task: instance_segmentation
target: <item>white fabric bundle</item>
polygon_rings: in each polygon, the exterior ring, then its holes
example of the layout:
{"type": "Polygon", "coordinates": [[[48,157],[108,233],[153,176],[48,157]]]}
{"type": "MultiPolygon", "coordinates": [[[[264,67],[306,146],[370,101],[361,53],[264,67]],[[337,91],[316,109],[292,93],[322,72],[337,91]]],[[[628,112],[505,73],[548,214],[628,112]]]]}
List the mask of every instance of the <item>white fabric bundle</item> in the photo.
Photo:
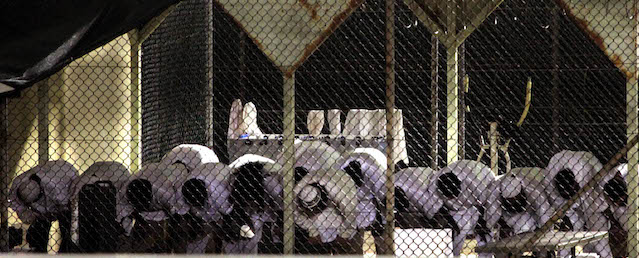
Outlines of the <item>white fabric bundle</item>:
{"type": "Polygon", "coordinates": [[[239,128],[246,130],[243,132],[250,136],[259,137],[263,135],[262,131],[259,129],[257,117],[258,113],[256,107],[253,103],[249,102],[244,105],[242,112],[242,124],[239,128]]]}
{"type": "Polygon", "coordinates": [[[10,192],[9,201],[10,207],[15,211],[22,222],[29,224],[33,223],[36,217],[54,215],[64,212],[68,212],[70,208],[71,193],[69,189],[72,183],[78,176],[78,171],[69,163],[63,160],[56,160],[52,161],[48,161],[36,166],[17,176],[13,181],[10,192]],[[33,175],[37,176],[40,180],[40,190],[43,197],[29,205],[25,204],[18,196],[18,190],[21,185],[28,182],[33,175]]]}
{"type": "MultiPolygon", "coordinates": [[[[79,221],[78,217],[79,193],[85,185],[102,181],[106,181],[111,183],[117,191],[116,200],[116,215],[114,219],[119,218],[118,214],[125,214],[128,204],[126,197],[125,185],[129,182],[131,176],[127,168],[122,163],[107,161],[93,163],[87,170],[74,180],[72,182],[70,190],[72,194],[71,204],[72,206],[72,240],[76,243],[78,243],[78,226],[79,221]]],[[[121,224],[124,229],[126,234],[129,235],[133,226],[133,221],[129,217],[116,221],[121,224]]]]}
{"type": "Polygon", "coordinates": [[[307,121],[307,127],[310,135],[314,136],[318,136],[321,132],[324,125],[324,111],[322,110],[312,110],[308,112],[307,121]]]}
{"type": "Polygon", "coordinates": [[[245,129],[241,127],[244,126],[242,122],[243,108],[242,103],[240,99],[235,99],[232,103],[229,115],[229,127],[227,131],[227,139],[229,140],[233,139],[237,139],[244,133],[245,129]]]}
{"type": "Polygon", "coordinates": [[[338,135],[342,133],[341,118],[341,110],[337,109],[330,109],[332,110],[328,110],[328,119],[330,134],[334,135],[338,135]]]}
{"type": "Polygon", "coordinates": [[[167,166],[172,165],[176,163],[183,163],[186,167],[188,171],[192,171],[196,168],[202,164],[207,163],[218,163],[219,161],[218,157],[213,150],[205,146],[193,144],[182,144],[175,147],[161,159],[160,164],[167,166]]]}
{"type": "MultiPolygon", "coordinates": [[[[178,187],[176,188],[177,184],[183,183],[188,174],[186,167],[178,164],[168,166],[158,163],[152,163],[144,166],[138,173],[131,176],[130,180],[125,186],[125,192],[132,181],[137,179],[146,180],[150,182],[152,186],[152,194],[153,198],[151,204],[151,211],[139,212],[144,219],[151,221],[159,221],[167,219],[171,214],[180,213],[185,215],[185,204],[179,205],[177,198],[181,194],[178,187]]],[[[124,208],[118,216],[118,221],[127,216],[131,215],[134,209],[129,198],[125,195],[125,201],[124,208]]]]}
{"type": "Polygon", "coordinates": [[[369,119],[368,110],[362,109],[352,109],[347,112],[344,128],[343,135],[349,135],[368,136],[369,130],[371,126],[369,119]]]}

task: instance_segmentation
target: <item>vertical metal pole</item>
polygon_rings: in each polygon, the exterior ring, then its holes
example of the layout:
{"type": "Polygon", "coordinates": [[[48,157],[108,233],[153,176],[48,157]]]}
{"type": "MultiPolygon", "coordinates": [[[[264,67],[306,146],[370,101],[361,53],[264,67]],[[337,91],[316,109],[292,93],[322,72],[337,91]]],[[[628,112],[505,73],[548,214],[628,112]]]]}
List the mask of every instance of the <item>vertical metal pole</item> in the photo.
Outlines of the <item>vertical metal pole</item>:
{"type": "MultiPolygon", "coordinates": [[[[639,191],[639,170],[638,166],[639,160],[639,151],[637,146],[633,146],[627,153],[629,180],[628,213],[629,215],[627,228],[629,229],[627,246],[629,257],[639,257],[639,227],[638,223],[639,217],[638,203],[639,191]]],[[[639,126],[638,108],[639,106],[639,87],[638,83],[639,69],[639,47],[635,44],[637,48],[634,56],[629,59],[634,62],[633,71],[634,77],[628,79],[626,87],[626,98],[627,106],[626,110],[627,120],[627,140],[629,141],[638,134],[639,126]]],[[[639,18],[635,14],[635,25],[636,27],[633,40],[639,44],[639,18]]],[[[635,10],[637,7],[637,1],[635,1],[635,10]]]]}
{"type": "Polygon", "coordinates": [[[49,86],[48,82],[49,78],[41,82],[37,85],[38,103],[37,102],[38,116],[37,128],[38,132],[38,160],[39,164],[42,164],[50,159],[49,154],[49,122],[48,118],[49,110],[48,106],[49,102],[48,92],[49,86]]]}
{"type": "Polygon", "coordinates": [[[395,0],[385,0],[385,57],[386,91],[385,105],[386,107],[386,140],[387,144],[386,153],[387,157],[386,184],[386,215],[385,213],[386,223],[384,233],[384,246],[383,250],[385,255],[394,255],[395,251],[394,244],[394,228],[395,230],[394,203],[395,196],[394,189],[394,155],[393,144],[395,136],[394,125],[393,126],[395,111],[395,39],[394,35],[395,23],[395,0]]]}
{"type": "Polygon", "coordinates": [[[9,173],[9,163],[8,150],[9,146],[8,137],[8,99],[5,97],[0,97],[0,164],[1,168],[0,173],[2,173],[1,180],[0,180],[2,191],[0,200],[1,204],[0,211],[1,212],[0,219],[0,252],[9,252],[8,219],[8,203],[9,185],[11,179],[9,173]]]}
{"type": "Polygon", "coordinates": [[[446,133],[447,137],[447,165],[455,161],[459,160],[459,156],[458,136],[459,131],[458,126],[459,119],[458,96],[458,62],[458,51],[456,46],[452,46],[447,48],[447,125],[446,133]]]}
{"type": "Polygon", "coordinates": [[[490,168],[494,175],[498,175],[498,158],[499,160],[498,151],[498,144],[497,129],[498,123],[496,122],[490,122],[490,130],[488,135],[490,140],[490,168]]]}
{"type": "Polygon", "coordinates": [[[295,243],[294,226],[294,195],[293,191],[294,185],[294,175],[295,153],[294,139],[295,135],[295,72],[291,72],[290,76],[284,75],[283,80],[283,109],[284,113],[283,120],[283,153],[284,162],[283,171],[284,169],[283,183],[284,213],[283,211],[284,251],[284,255],[293,255],[295,243]]]}
{"type": "Polygon", "coordinates": [[[458,159],[464,159],[465,155],[465,132],[466,112],[465,105],[466,107],[465,98],[465,90],[466,90],[464,82],[466,78],[465,59],[465,43],[461,43],[458,48],[459,52],[459,59],[458,68],[459,66],[458,84],[463,86],[458,88],[458,113],[459,117],[458,124],[458,141],[459,149],[458,154],[460,158],[458,159]]]}
{"type": "Polygon", "coordinates": [[[551,92],[552,98],[552,135],[553,153],[559,152],[559,130],[560,110],[559,81],[559,60],[558,56],[559,48],[559,43],[558,39],[559,35],[559,9],[555,8],[556,9],[552,9],[552,20],[551,24],[552,36],[552,88],[551,92]]]}
{"type": "Polygon", "coordinates": [[[135,173],[138,171],[140,163],[140,135],[141,103],[140,95],[141,97],[140,88],[140,66],[139,62],[140,46],[141,44],[138,30],[134,30],[128,34],[131,48],[130,53],[131,60],[130,61],[131,73],[130,77],[131,81],[130,88],[130,112],[131,116],[130,121],[131,126],[130,137],[130,172],[135,173]]]}
{"type": "Polygon", "coordinates": [[[456,1],[447,1],[447,22],[447,33],[445,42],[447,42],[447,125],[446,123],[447,131],[447,165],[459,159],[459,144],[458,140],[459,128],[459,110],[458,105],[459,93],[458,48],[456,31],[457,14],[456,1]]]}
{"type": "Polygon", "coordinates": [[[430,129],[431,137],[431,167],[434,171],[438,169],[438,162],[439,146],[438,142],[439,116],[439,55],[439,42],[436,36],[433,34],[431,37],[431,131],[430,129]]]}
{"type": "Polygon", "coordinates": [[[213,58],[213,0],[206,2],[207,12],[207,24],[208,28],[206,32],[207,40],[207,79],[206,86],[207,84],[206,111],[207,118],[206,125],[206,143],[209,148],[213,148],[215,145],[215,137],[214,124],[215,118],[214,113],[215,111],[214,106],[213,75],[214,77],[213,58]]]}

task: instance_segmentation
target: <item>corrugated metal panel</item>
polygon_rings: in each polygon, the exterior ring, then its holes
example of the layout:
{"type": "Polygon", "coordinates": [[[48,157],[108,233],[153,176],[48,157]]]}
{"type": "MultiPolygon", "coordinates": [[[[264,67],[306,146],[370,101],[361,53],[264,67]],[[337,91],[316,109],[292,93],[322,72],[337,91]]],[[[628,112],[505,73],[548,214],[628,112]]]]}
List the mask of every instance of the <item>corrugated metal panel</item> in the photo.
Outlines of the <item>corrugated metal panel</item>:
{"type": "Polygon", "coordinates": [[[265,53],[267,57],[287,75],[295,71],[348,16],[361,4],[364,0],[329,0],[325,1],[313,0],[251,0],[246,2],[231,0],[216,0],[226,10],[247,33],[259,48],[265,53]]]}

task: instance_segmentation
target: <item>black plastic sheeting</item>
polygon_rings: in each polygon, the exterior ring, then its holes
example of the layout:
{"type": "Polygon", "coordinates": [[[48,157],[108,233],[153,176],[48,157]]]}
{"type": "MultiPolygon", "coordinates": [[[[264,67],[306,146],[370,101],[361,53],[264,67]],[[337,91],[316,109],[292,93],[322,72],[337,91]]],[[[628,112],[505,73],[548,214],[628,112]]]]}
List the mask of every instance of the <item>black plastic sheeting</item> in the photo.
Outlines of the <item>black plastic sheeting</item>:
{"type": "MultiPolygon", "coordinates": [[[[0,83],[13,87],[17,91],[26,88],[58,71],[73,60],[86,54],[98,47],[135,28],[139,28],[170,6],[180,1],[178,0],[41,0],[20,0],[14,1],[0,1],[0,79],[0,83]]],[[[1,96],[8,93],[0,93],[1,96]]]]}

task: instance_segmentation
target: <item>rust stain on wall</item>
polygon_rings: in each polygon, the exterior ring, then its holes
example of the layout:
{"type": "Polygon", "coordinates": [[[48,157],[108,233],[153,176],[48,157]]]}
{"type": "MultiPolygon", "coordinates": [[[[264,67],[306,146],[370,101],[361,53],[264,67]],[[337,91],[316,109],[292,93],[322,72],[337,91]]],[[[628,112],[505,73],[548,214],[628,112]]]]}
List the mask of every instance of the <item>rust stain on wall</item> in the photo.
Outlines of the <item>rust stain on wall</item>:
{"type": "Polygon", "coordinates": [[[310,15],[313,20],[319,20],[318,13],[317,15],[317,10],[320,8],[319,4],[315,3],[316,4],[310,4],[309,5],[308,0],[299,0],[300,5],[304,8],[310,12],[310,15]]]}
{"type": "Polygon", "coordinates": [[[287,77],[291,77],[294,72],[302,65],[305,60],[313,54],[313,53],[339,26],[343,22],[366,0],[349,0],[346,10],[336,15],[326,29],[306,47],[302,56],[293,66],[287,68],[285,67],[281,68],[283,73],[287,77]]]}
{"type": "MultiPolygon", "coordinates": [[[[635,75],[629,71],[623,66],[623,62],[621,58],[608,49],[603,39],[599,34],[595,32],[590,29],[588,21],[579,18],[574,15],[569,5],[562,0],[555,0],[556,4],[561,7],[575,24],[586,33],[589,37],[609,58],[612,63],[625,75],[627,79],[635,78],[635,75]]],[[[634,14],[636,18],[637,13],[637,9],[633,8],[634,14]]]]}

